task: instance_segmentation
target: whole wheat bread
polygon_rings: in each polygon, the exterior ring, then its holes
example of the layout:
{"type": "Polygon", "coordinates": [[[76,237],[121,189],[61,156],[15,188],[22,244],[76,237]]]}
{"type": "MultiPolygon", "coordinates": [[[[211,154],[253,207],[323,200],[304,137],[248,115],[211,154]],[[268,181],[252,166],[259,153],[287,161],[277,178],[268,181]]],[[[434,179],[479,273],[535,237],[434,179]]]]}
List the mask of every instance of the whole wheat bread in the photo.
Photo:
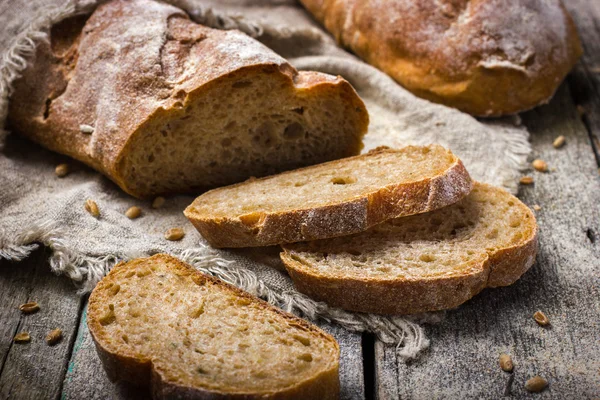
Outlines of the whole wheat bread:
{"type": "Polygon", "coordinates": [[[454,205],[426,214],[392,220],[374,227],[366,232],[349,237],[286,245],[281,257],[298,290],[330,305],[356,311],[389,314],[405,314],[453,308],[463,303],[486,287],[506,286],[515,282],[534,262],[537,250],[537,227],[534,215],[526,205],[502,189],[477,182],[469,195],[454,205]]]}
{"type": "Polygon", "coordinates": [[[158,255],[119,264],[99,283],[90,296],[87,316],[89,328],[106,371],[111,380],[121,380],[143,385],[151,385],[153,399],[184,398],[304,399],[309,398],[336,399],[339,392],[338,364],[339,360],[339,347],[333,338],[316,327],[296,317],[278,310],[267,303],[222,282],[202,274],[175,258],[165,255],[158,255]]]}
{"type": "Polygon", "coordinates": [[[238,31],[215,30],[193,23],[183,11],[170,5],[150,0],[115,0],[99,6],[90,17],[82,16],[67,19],[52,28],[49,41],[40,43],[33,62],[16,82],[9,106],[9,122],[12,129],[53,150],[73,157],[104,173],[128,193],[140,197],[179,192],[197,193],[206,189],[242,181],[251,176],[263,176],[290,169],[358,154],[368,125],[368,114],[363,103],[349,83],[342,78],[316,72],[298,72],[285,60],[257,41],[238,31]]]}
{"type": "Polygon", "coordinates": [[[184,212],[187,217],[213,247],[242,247],[263,246],[334,237],[360,232],[391,218],[416,214],[434,210],[456,202],[468,194],[472,186],[469,175],[460,160],[451,152],[438,145],[424,147],[410,146],[400,149],[378,148],[364,155],[343,159],[284,173],[261,179],[252,179],[246,182],[210,191],[197,198],[184,212]]]}

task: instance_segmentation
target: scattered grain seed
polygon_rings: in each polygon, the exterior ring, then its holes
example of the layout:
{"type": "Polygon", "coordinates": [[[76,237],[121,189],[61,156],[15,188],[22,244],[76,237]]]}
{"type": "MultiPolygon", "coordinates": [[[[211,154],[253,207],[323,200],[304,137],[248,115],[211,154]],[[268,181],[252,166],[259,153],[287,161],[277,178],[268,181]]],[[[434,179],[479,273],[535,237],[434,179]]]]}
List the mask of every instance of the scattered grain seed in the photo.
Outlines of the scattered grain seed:
{"type": "Polygon", "coordinates": [[[543,208],[540,205],[536,204],[534,206],[533,204],[533,208],[535,211],[539,211],[543,208]]]}
{"type": "Polygon", "coordinates": [[[524,185],[529,185],[534,183],[534,181],[533,177],[529,176],[524,176],[520,178],[520,183],[524,185]]]}
{"type": "Polygon", "coordinates": [[[506,372],[512,372],[513,370],[513,363],[511,358],[510,355],[506,354],[501,354],[499,358],[499,363],[502,370],[506,372]]]}
{"type": "Polygon", "coordinates": [[[31,314],[37,312],[40,308],[37,302],[33,301],[20,305],[19,308],[23,314],[31,314]]]}
{"type": "Polygon", "coordinates": [[[527,391],[537,393],[542,391],[548,386],[548,382],[543,378],[539,376],[535,376],[531,378],[525,383],[525,388],[527,391]]]}
{"type": "Polygon", "coordinates": [[[80,127],[80,131],[83,133],[88,134],[92,134],[94,131],[95,130],[94,127],[91,126],[86,124],[81,124],[80,127]]]}
{"type": "Polygon", "coordinates": [[[69,165],[65,163],[63,163],[56,166],[55,171],[56,176],[60,178],[65,177],[70,172],[69,169],[69,165]]]}
{"type": "Polygon", "coordinates": [[[165,202],[165,198],[160,196],[154,199],[152,203],[152,208],[157,209],[163,206],[165,202]]]}
{"type": "Polygon", "coordinates": [[[100,216],[100,212],[97,204],[94,200],[88,199],[87,199],[85,203],[85,210],[93,216],[97,218],[100,216]]]}
{"type": "Polygon", "coordinates": [[[536,322],[540,325],[542,326],[546,326],[550,324],[550,322],[548,318],[542,311],[538,310],[538,311],[534,313],[533,317],[536,322]]]}
{"type": "Polygon", "coordinates": [[[559,135],[553,142],[553,147],[557,149],[561,147],[565,144],[566,140],[564,136],[563,135],[559,135]]]}
{"type": "Polygon", "coordinates": [[[165,233],[165,237],[167,240],[174,241],[178,241],[182,239],[185,235],[183,229],[179,228],[171,228],[165,233]]]}
{"type": "Polygon", "coordinates": [[[125,213],[125,215],[130,219],[134,219],[138,218],[141,215],[142,209],[136,206],[131,206],[125,213]]]}
{"type": "Polygon", "coordinates": [[[58,328],[49,332],[46,337],[46,341],[48,345],[52,346],[60,342],[62,338],[62,330],[58,328]]]}
{"type": "Polygon", "coordinates": [[[15,335],[14,339],[13,339],[15,343],[29,343],[31,340],[30,334],[27,332],[21,332],[16,335],[15,335]]]}
{"type": "Polygon", "coordinates": [[[548,170],[548,166],[546,162],[540,159],[537,159],[533,161],[532,165],[534,169],[540,172],[547,172],[548,170]]]}

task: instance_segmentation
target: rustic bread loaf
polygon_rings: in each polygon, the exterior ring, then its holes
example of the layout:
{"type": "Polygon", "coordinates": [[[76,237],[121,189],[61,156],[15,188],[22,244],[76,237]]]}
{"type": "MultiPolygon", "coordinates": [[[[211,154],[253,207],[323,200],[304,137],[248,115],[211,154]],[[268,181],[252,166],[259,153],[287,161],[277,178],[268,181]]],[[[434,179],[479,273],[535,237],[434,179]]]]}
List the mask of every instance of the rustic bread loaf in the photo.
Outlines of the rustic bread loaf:
{"type": "Polygon", "coordinates": [[[484,288],[510,285],[533,265],[537,250],[537,227],[534,215],[521,201],[501,189],[476,182],[470,195],[454,205],[429,213],[389,221],[358,235],[312,242],[285,245],[281,257],[298,290],[316,299],[324,301],[333,306],[355,311],[389,314],[408,314],[452,308],[464,303],[484,288]]]}
{"type": "Polygon", "coordinates": [[[368,114],[363,103],[349,83],[341,78],[315,72],[298,72],[282,58],[258,42],[238,31],[215,30],[193,23],[183,11],[169,5],[149,0],[117,1],[99,6],[89,18],[72,18],[52,27],[50,42],[39,44],[34,62],[16,83],[10,104],[10,124],[15,130],[51,149],[79,159],[107,175],[125,191],[138,197],[177,192],[194,192],[298,167],[358,154],[368,125],[368,114]]]}
{"type": "Polygon", "coordinates": [[[470,178],[461,161],[451,152],[438,145],[423,147],[410,146],[397,150],[381,147],[363,155],[334,161],[210,191],[197,198],[184,212],[186,216],[213,247],[253,247],[326,238],[361,232],[374,225],[392,218],[430,211],[452,204],[468,194],[472,186],[470,178]]]}
{"type": "Polygon", "coordinates": [[[334,35],[338,42],[352,50],[367,62],[381,69],[418,96],[480,116],[495,116],[520,112],[547,102],[583,52],[573,21],[559,0],[439,0],[391,0],[387,1],[343,0],[301,0],[308,10],[334,35]]]}
{"type": "Polygon", "coordinates": [[[141,385],[151,385],[153,399],[193,398],[296,399],[318,398],[323,399],[336,399],[339,395],[339,348],[335,339],[318,328],[238,289],[200,273],[177,259],[166,255],[157,255],[152,257],[119,264],[99,283],[90,296],[87,316],[88,326],[105,369],[112,381],[121,380],[141,385]]]}

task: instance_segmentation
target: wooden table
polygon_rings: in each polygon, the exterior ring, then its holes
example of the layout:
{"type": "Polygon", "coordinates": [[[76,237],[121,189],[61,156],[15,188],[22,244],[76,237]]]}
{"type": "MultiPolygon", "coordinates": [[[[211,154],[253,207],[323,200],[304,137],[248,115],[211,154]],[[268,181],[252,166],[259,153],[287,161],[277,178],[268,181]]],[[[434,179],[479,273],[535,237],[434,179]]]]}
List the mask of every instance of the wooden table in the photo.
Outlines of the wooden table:
{"type": "MultiPolygon", "coordinates": [[[[549,104],[520,116],[530,131],[534,157],[548,161],[551,173],[529,172],[535,179],[535,185],[521,187],[519,195],[527,204],[542,206],[536,213],[540,228],[540,252],[535,266],[511,287],[486,290],[458,309],[447,312],[444,321],[426,328],[433,345],[419,360],[407,364],[398,359],[394,348],[385,345],[369,334],[355,334],[327,324],[320,324],[337,337],[342,349],[341,379],[343,399],[501,398],[510,376],[498,367],[499,353],[510,353],[515,363],[511,393],[513,398],[573,399],[600,399],[600,163],[600,0],[567,0],[567,5],[578,25],[586,54],[549,104]],[[528,394],[524,389],[524,381],[538,373],[549,381],[550,387],[541,394],[528,394]],[[536,310],[543,310],[551,319],[551,326],[543,329],[531,317],[536,310]],[[551,143],[559,135],[566,136],[566,146],[555,150],[551,143]]],[[[0,398],[29,399],[148,398],[145,389],[110,383],[104,374],[86,326],[86,297],[79,297],[71,282],[50,272],[43,249],[17,265],[0,261],[0,398]],[[51,348],[44,341],[45,334],[56,327],[63,329],[64,340],[51,348]],[[17,307],[29,300],[35,300],[43,307],[38,314],[23,316],[17,307]],[[13,344],[13,336],[22,330],[31,332],[32,342],[24,345],[13,344]]],[[[0,2],[0,21],[14,10],[15,2],[0,2]]]]}

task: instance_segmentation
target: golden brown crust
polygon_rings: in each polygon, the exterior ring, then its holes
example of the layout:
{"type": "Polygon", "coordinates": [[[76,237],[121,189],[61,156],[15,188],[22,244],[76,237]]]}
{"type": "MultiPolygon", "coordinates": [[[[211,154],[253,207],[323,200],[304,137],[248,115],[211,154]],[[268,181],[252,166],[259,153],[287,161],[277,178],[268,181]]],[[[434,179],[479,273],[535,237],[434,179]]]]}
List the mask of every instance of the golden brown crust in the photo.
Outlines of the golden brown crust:
{"type": "MultiPolygon", "coordinates": [[[[521,242],[516,245],[482,253],[481,257],[472,261],[469,266],[456,273],[413,279],[382,279],[366,276],[361,279],[339,276],[333,277],[320,274],[317,270],[294,254],[294,250],[285,247],[280,256],[297,289],[317,300],[323,301],[332,306],[354,311],[387,314],[410,314],[454,308],[467,301],[486,287],[506,286],[515,282],[534,264],[538,248],[537,235],[538,230],[534,214],[524,205],[514,198],[529,215],[529,225],[521,242]]],[[[481,186],[487,185],[476,183],[481,186]]]]}
{"type": "Polygon", "coordinates": [[[560,0],[523,0],[515,1],[493,0],[463,0],[421,1],[395,0],[383,2],[372,0],[301,0],[307,9],[330,31],[341,44],[351,49],[363,59],[381,69],[417,95],[479,116],[495,116],[523,111],[548,101],[582,53],[582,48],[573,22],[560,0]]]}
{"type": "Polygon", "coordinates": [[[349,155],[357,154],[368,125],[368,112],[353,88],[342,78],[319,73],[299,73],[285,60],[255,40],[237,31],[224,31],[212,29],[193,23],[183,11],[167,4],[149,0],[116,0],[100,5],[89,18],[77,17],[65,20],[52,28],[50,43],[42,42],[37,48],[34,62],[15,83],[15,90],[9,105],[9,125],[18,132],[50,149],[73,157],[105,174],[128,193],[137,197],[147,197],[156,193],[139,192],[123,171],[123,161],[131,152],[131,143],[152,122],[179,114],[182,104],[201,97],[209,87],[240,73],[272,74],[283,78],[298,96],[333,88],[339,91],[340,97],[359,111],[356,142],[348,151],[349,155]],[[92,126],[93,133],[81,133],[81,125],[92,126]]]}
{"type": "MultiPolygon", "coordinates": [[[[365,231],[370,227],[392,218],[417,214],[435,210],[454,203],[468,194],[472,187],[471,179],[460,159],[453,155],[455,162],[443,173],[420,181],[406,182],[385,186],[376,191],[367,193],[350,201],[329,204],[321,207],[262,213],[260,219],[251,224],[238,216],[214,217],[196,212],[195,204],[202,202],[202,195],[183,212],[186,216],[209,243],[215,248],[265,246],[337,237],[365,231]]],[[[382,147],[365,154],[350,159],[366,158],[377,153],[398,151],[382,147]]],[[[334,170],[347,161],[343,159],[321,164],[334,170]]],[[[282,173],[277,176],[284,178],[286,174],[310,171],[311,166],[291,172],[282,173]]],[[[249,183],[245,182],[224,189],[239,187],[249,183]]]]}
{"type": "Polygon", "coordinates": [[[185,399],[299,399],[311,398],[334,399],[339,398],[339,346],[334,338],[319,328],[302,319],[278,309],[238,288],[212,277],[203,274],[174,257],[164,254],[158,254],[151,257],[119,263],[109,273],[95,288],[89,298],[87,317],[87,324],[106,372],[111,381],[120,380],[151,387],[154,399],[180,398],[185,399]],[[103,330],[100,319],[108,301],[105,299],[107,289],[120,278],[116,274],[127,269],[134,269],[141,264],[158,262],[169,263],[170,267],[186,275],[195,275],[199,281],[207,282],[226,288],[237,296],[249,299],[253,302],[258,303],[261,308],[273,311],[290,321],[295,326],[326,339],[336,348],[338,361],[329,369],[310,379],[283,390],[257,393],[240,393],[222,392],[200,388],[182,386],[166,381],[154,367],[151,358],[132,355],[125,348],[118,351],[111,350],[102,340],[101,334],[103,330]]]}

